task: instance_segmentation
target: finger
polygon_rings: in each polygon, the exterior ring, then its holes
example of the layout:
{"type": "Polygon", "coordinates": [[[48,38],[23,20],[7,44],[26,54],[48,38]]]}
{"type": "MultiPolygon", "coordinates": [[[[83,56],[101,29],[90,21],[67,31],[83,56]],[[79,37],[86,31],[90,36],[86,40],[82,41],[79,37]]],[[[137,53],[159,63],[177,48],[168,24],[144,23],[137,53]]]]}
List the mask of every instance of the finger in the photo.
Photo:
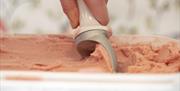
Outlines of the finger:
{"type": "Polygon", "coordinates": [[[108,0],[105,0],[106,4],[108,3],[108,0]]]}
{"type": "Polygon", "coordinates": [[[84,0],[85,2],[92,14],[100,24],[105,25],[107,25],[109,21],[108,13],[106,5],[107,0],[84,0]]]}
{"type": "Polygon", "coordinates": [[[62,7],[64,12],[67,16],[70,22],[72,27],[75,28],[79,25],[79,12],[77,2],[77,0],[60,0],[61,2],[62,7]]]}

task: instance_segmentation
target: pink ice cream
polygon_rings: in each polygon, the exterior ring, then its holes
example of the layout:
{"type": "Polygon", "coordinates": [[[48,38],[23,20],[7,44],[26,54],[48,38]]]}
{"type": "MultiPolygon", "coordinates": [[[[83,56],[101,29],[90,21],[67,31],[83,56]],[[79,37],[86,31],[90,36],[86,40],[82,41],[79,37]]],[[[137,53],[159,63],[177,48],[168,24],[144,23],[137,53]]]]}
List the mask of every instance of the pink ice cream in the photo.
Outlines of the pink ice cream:
{"type": "MultiPolygon", "coordinates": [[[[61,35],[17,35],[13,36],[7,35],[9,36],[0,36],[0,70],[34,70],[49,71],[64,72],[62,71],[69,72],[110,72],[110,69],[108,65],[109,60],[105,53],[102,46],[97,45],[95,52],[91,54],[91,56],[87,58],[83,59],[81,57],[78,53],[73,39],[69,37],[61,35]]],[[[119,37],[111,37],[110,40],[115,51],[117,56],[118,66],[118,72],[139,73],[165,73],[180,72],[180,41],[168,38],[152,36],[121,36],[119,37]]]]}

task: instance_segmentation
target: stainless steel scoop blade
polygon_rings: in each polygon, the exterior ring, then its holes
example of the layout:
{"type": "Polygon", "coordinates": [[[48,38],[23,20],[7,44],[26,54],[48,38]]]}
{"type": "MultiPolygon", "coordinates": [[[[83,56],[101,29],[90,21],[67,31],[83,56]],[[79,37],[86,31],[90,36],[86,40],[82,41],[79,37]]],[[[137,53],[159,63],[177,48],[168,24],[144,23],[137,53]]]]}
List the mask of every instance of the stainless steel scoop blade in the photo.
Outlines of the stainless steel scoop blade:
{"type": "Polygon", "coordinates": [[[77,49],[82,56],[83,57],[91,56],[89,55],[95,50],[96,44],[99,44],[103,46],[108,54],[110,60],[109,61],[111,65],[112,72],[116,72],[117,70],[116,56],[114,51],[109,41],[108,40],[106,34],[107,36],[106,31],[102,30],[89,30],[91,31],[87,31],[83,33],[82,33],[75,38],[76,44],[77,45],[77,49]]]}

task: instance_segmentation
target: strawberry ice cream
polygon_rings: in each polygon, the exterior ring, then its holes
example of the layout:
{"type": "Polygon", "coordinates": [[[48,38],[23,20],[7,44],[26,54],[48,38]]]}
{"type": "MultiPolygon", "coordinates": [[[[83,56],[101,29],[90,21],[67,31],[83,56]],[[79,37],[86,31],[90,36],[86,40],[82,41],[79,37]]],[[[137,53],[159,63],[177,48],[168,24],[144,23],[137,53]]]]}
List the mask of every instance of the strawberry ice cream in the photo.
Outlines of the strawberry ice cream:
{"type": "MultiPolygon", "coordinates": [[[[109,59],[104,53],[103,47],[97,44],[96,50],[88,57],[83,60],[78,53],[73,39],[69,37],[61,35],[8,35],[4,35],[0,37],[0,70],[36,70],[45,71],[68,72],[110,72],[110,67],[109,69],[108,63],[109,59]]],[[[114,49],[116,53],[118,64],[118,72],[133,73],[165,73],[180,72],[180,41],[168,38],[153,36],[131,36],[125,35],[118,37],[111,37],[110,40],[114,49]]]]}

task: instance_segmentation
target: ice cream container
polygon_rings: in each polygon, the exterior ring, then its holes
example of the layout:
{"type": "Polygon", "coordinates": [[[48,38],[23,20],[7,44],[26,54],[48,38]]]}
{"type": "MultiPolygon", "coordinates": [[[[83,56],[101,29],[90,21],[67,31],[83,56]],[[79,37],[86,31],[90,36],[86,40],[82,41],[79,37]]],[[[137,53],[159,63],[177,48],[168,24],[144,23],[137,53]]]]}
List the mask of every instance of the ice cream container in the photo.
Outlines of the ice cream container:
{"type": "MultiPolygon", "coordinates": [[[[94,73],[88,72],[90,73],[78,72],[57,72],[51,71],[53,72],[47,71],[19,70],[5,70],[5,69],[0,71],[0,87],[1,91],[60,91],[112,91],[180,91],[180,74],[179,72],[161,73],[118,73],[114,74],[110,73],[94,73]]],[[[131,36],[127,35],[123,35],[119,37],[116,37],[116,41],[113,41],[123,44],[135,44],[140,42],[141,43],[154,44],[152,45],[158,46],[169,41],[179,43],[179,40],[176,40],[164,37],[157,36],[137,35],[131,36]]],[[[24,36],[20,36],[21,38],[23,37],[27,37],[25,34],[24,36]]],[[[40,35],[44,37],[46,36],[42,35],[40,35]]]]}

